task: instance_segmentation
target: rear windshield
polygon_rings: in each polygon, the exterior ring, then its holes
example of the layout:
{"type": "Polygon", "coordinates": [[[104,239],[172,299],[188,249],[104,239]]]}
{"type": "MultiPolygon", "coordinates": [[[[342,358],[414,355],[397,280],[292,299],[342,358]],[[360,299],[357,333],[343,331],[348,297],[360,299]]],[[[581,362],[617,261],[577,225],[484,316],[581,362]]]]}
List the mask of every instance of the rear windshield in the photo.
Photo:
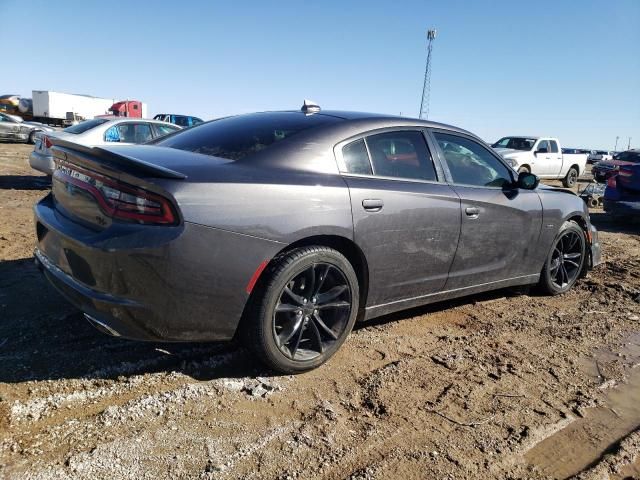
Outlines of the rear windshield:
{"type": "Polygon", "coordinates": [[[239,160],[265,149],[277,142],[292,136],[303,130],[340,121],[341,119],[320,114],[306,115],[301,112],[270,112],[243,115],[225,118],[202,124],[175,134],[153,143],[157,145],[234,160],[239,160]]]}
{"type": "Polygon", "coordinates": [[[100,118],[95,118],[97,119],[87,120],[72,126],[66,128],[62,131],[69,133],[74,134],[79,134],[89,130],[97,126],[107,122],[110,119],[100,118]]]}

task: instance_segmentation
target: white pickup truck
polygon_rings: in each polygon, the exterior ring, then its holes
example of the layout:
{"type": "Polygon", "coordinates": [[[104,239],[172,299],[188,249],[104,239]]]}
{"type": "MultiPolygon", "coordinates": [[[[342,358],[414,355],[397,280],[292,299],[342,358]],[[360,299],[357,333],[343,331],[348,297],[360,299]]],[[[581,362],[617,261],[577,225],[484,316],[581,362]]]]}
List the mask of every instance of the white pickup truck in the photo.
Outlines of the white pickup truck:
{"type": "Polygon", "coordinates": [[[587,154],[563,154],[559,142],[556,138],[519,136],[511,136],[501,138],[491,146],[518,172],[524,171],[532,173],[543,179],[562,179],[564,187],[573,187],[576,183],[579,176],[586,171],[587,154]]]}

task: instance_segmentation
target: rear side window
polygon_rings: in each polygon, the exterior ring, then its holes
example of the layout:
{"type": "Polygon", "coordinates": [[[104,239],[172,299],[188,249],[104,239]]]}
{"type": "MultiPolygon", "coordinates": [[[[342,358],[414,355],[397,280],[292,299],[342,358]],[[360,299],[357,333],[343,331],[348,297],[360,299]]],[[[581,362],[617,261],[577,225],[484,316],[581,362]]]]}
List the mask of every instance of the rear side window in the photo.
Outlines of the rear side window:
{"type": "Polygon", "coordinates": [[[558,145],[556,141],[551,140],[549,143],[550,143],[550,152],[553,153],[557,153],[559,152],[558,145]]]}
{"type": "Polygon", "coordinates": [[[428,149],[426,142],[422,133],[418,131],[396,131],[368,136],[366,140],[369,151],[374,175],[401,178],[436,181],[436,174],[431,155],[428,149]]]}
{"type": "Polygon", "coordinates": [[[360,139],[349,144],[343,147],[342,152],[343,160],[346,173],[371,175],[372,171],[370,162],[364,139],[360,139]]]}
{"type": "Polygon", "coordinates": [[[128,122],[115,125],[106,131],[104,137],[105,141],[110,142],[132,143],[135,144],[145,143],[153,138],[150,125],[146,123],[132,123],[128,122]]]}
{"type": "Polygon", "coordinates": [[[164,136],[179,130],[179,128],[174,126],[158,124],[153,124],[153,126],[156,131],[156,136],[164,136]]]}
{"type": "Polygon", "coordinates": [[[342,121],[340,118],[320,114],[306,115],[301,112],[270,112],[243,115],[225,118],[198,125],[156,142],[156,145],[179,149],[234,160],[239,160],[257,153],[302,131],[342,121]]]}

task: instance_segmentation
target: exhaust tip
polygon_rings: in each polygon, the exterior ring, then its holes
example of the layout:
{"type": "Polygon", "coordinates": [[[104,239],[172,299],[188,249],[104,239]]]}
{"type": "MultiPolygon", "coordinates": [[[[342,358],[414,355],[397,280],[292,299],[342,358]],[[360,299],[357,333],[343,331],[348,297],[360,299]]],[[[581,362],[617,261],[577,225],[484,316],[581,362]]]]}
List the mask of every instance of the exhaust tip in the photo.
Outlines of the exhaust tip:
{"type": "Polygon", "coordinates": [[[84,316],[95,328],[104,333],[112,336],[119,337],[122,335],[111,327],[105,323],[85,313],[84,316]]]}

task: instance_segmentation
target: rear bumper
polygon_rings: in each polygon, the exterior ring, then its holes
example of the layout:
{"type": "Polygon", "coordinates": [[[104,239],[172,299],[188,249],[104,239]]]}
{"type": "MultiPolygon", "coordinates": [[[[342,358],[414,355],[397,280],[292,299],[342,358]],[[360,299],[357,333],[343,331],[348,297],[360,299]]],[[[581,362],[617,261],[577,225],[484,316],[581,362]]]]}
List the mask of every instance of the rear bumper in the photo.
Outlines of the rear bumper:
{"type": "Polygon", "coordinates": [[[93,319],[92,323],[108,333],[136,340],[159,341],[208,341],[229,340],[234,336],[249,295],[246,291],[247,284],[260,262],[270,258],[282,248],[282,244],[189,223],[174,227],[136,225],[114,225],[98,233],[70,220],[54,208],[52,197],[48,195],[35,206],[37,243],[36,260],[48,280],[73,304],[93,319]]]}
{"type": "Polygon", "coordinates": [[[52,175],[54,170],[54,161],[52,155],[47,155],[32,151],[29,157],[29,163],[32,168],[47,174],[48,175],[52,175]]]}
{"type": "Polygon", "coordinates": [[[638,201],[630,201],[612,200],[605,198],[603,202],[603,207],[605,211],[611,214],[616,215],[623,215],[640,216],[640,195],[638,201]]]}

